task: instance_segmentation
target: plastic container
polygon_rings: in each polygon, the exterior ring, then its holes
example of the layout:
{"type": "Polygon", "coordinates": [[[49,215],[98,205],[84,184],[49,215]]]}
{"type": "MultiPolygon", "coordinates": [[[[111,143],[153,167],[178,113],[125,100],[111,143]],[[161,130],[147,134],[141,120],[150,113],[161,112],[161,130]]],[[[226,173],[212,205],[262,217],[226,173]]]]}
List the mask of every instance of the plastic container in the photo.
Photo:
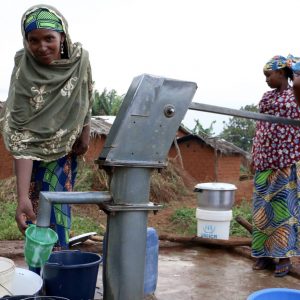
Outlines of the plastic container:
{"type": "Polygon", "coordinates": [[[144,294],[145,296],[154,293],[156,289],[158,273],[158,259],[159,245],[158,236],[155,229],[151,227],[148,227],[147,230],[146,254],[145,264],[144,281],[144,294]]]}
{"type": "Polygon", "coordinates": [[[30,266],[36,268],[42,267],[48,259],[52,251],[54,244],[58,241],[58,237],[55,231],[49,228],[39,227],[31,223],[27,229],[26,228],[25,235],[26,236],[24,249],[25,259],[26,263],[30,266]]]}
{"type": "MultiPolygon", "coordinates": [[[[159,241],[157,233],[155,229],[151,227],[147,228],[146,252],[145,262],[144,281],[144,296],[155,293],[156,288],[157,284],[158,272],[158,261],[159,245],[159,241]]],[[[103,269],[104,271],[105,266],[106,250],[107,239],[107,235],[105,232],[103,242],[103,269]]],[[[105,273],[103,272],[103,281],[104,279],[105,273]]]]}
{"type": "Polygon", "coordinates": [[[50,256],[48,262],[45,263],[43,270],[44,290],[45,288],[46,295],[51,296],[52,295],[64,297],[74,300],[83,300],[94,299],[96,285],[99,265],[103,259],[100,256],[94,253],[87,252],[64,250],[66,251],[61,251],[53,252],[50,256]]]}
{"type": "Polygon", "coordinates": [[[10,259],[4,257],[0,257],[0,297],[7,295],[12,294],[12,281],[14,276],[15,270],[15,266],[14,262],[10,259]]]}
{"type": "Polygon", "coordinates": [[[300,298],[300,290],[284,288],[268,288],[270,289],[265,289],[257,291],[250,295],[247,299],[248,300],[299,300],[300,298]]]}
{"type": "Polygon", "coordinates": [[[195,186],[194,192],[197,192],[197,205],[200,209],[215,210],[220,210],[224,211],[231,210],[234,203],[235,197],[235,191],[237,188],[235,185],[226,183],[214,182],[209,183],[202,183],[195,186]]]}
{"type": "Polygon", "coordinates": [[[197,236],[205,238],[218,239],[222,239],[227,240],[229,239],[230,223],[232,216],[232,210],[224,211],[217,211],[205,210],[197,208],[196,210],[197,226],[197,236]]]}
{"type": "Polygon", "coordinates": [[[12,282],[12,287],[11,291],[13,295],[36,295],[41,291],[43,283],[43,281],[41,277],[35,273],[29,270],[21,268],[15,268],[15,271],[14,276],[12,282]]]}
{"type": "Polygon", "coordinates": [[[31,296],[27,298],[22,299],[25,300],[69,300],[69,299],[64,297],[50,296],[31,296]]]}
{"type": "Polygon", "coordinates": [[[1,298],[1,299],[14,300],[71,300],[63,297],[49,296],[36,296],[24,295],[20,295],[18,296],[14,296],[1,298]]]}

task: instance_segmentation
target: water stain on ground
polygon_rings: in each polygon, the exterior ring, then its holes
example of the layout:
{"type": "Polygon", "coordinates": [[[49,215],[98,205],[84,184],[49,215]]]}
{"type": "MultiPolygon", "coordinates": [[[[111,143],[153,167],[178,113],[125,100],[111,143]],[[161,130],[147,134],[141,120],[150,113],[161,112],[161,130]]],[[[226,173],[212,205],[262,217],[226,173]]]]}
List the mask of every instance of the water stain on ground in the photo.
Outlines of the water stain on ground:
{"type": "Polygon", "coordinates": [[[221,249],[217,249],[198,247],[191,249],[175,249],[164,251],[163,248],[160,252],[158,283],[156,292],[155,294],[158,300],[187,300],[191,299],[226,300],[245,300],[253,292],[261,289],[278,287],[293,288],[299,287],[299,280],[293,277],[289,276],[282,278],[275,278],[272,271],[267,270],[261,271],[252,271],[253,260],[233,254],[229,251],[221,249]]]}

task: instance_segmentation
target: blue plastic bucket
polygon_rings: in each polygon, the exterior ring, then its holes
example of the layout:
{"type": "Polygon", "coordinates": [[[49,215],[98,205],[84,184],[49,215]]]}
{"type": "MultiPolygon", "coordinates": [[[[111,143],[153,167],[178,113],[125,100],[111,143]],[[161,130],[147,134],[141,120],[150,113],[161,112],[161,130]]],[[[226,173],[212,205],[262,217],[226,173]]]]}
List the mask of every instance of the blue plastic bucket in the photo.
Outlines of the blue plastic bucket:
{"type": "Polygon", "coordinates": [[[270,289],[265,289],[257,291],[250,295],[247,299],[248,300],[300,300],[300,290],[283,288],[268,288],[270,289]]]}
{"type": "Polygon", "coordinates": [[[99,265],[103,259],[95,253],[76,251],[65,250],[67,251],[58,251],[51,254],[48,261],[44,266],[43,271],[44,288],[47,296],[59,296],[68,298],[74,300],[89,300],[94,298],[99,265]]]}

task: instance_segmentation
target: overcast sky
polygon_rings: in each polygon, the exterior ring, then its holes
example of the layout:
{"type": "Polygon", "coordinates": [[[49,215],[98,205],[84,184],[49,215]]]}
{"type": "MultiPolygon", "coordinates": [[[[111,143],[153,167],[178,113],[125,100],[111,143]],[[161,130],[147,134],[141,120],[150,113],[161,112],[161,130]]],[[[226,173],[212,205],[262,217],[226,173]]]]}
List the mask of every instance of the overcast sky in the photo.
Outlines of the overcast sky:
{"type": "MultiPolygon", "coordinates": [[[[43,1],[54,6],[62,12],[68,21],[72,41],[80,41],[89,52],[96,89],[101,91],[105,88],[117,90],[118,94],[125,94],[133,78],[144,73],[196,82],[199,87],[193,101],[237,109],[248,104],[257,104],[263,93],[268,89],[262,71],[263,66],[268,59],[277,54],[286,56],[289,52],[300,57],[299,21],[300,5],[299,0],[178,0],[114,0],[58,1],[43,1]]],[[[41,2],[28,0],[1,1],[1,19],[0,23],[1,49],[0,100],[6,99],[15,52],[22,47],[20,24],[21,16],[27,8],[41,2]]],[[[227,117],[208,113],[189,112],[183,122],[192,129],[194,119],[198,119],[207,128],[213,120],[219,121],[215,127],[216,134],[222,129],[222,120],[228,120],[227,117]]]]}

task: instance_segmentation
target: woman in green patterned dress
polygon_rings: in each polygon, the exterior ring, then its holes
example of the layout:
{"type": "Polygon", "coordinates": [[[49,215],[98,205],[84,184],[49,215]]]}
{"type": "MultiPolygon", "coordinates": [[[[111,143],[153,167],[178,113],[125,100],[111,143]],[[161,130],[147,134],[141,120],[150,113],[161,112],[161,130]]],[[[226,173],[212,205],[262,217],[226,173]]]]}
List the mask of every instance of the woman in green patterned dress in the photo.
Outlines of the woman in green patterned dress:
{"type": "MultiPolygon", "coordinates": [[[[85,153],[88,149],[90,125],[90,115],[92,88],[91,72],[88,54],[82,47],[80,43],[72,43],[68,31],[68,25],[65,19],[59,11],[53,7],[46,5],[38,5],[30,8],[23,14],[21,25],[24,48],[17,52],[15,56],[15,64],[11,78],[9,93],[3,118],[3,134],[6,147],[12,154],[14,158],[17,183],[18,206],[16,212],[16,220],[20,230],[23,234],[29,222],[35,222],[39,195],[39,191],[72,191],[76,174],[77,162],[77,156],[85,153]]],[[[51,218],[51,226],[57,231],[59,239],[57,247],[65,249],[68,245],[70,222],[70,206],[57,204],[53,206],[51,218]]]]}
{"type": "MultiPolygon", "coordinates": [[[[252,255],[258,259],[252,268],[256,270],[264,269],[275,260],[276,264],[275,276],[279,277],[287,275],[291,268],[291,256],[300,256],[300,228],[299,224],[300,208],[299,202],[300,182],[300,130],[296,126],[258,121],[257,124],[252,153],[253,157],[253,165],[255,169],[253,209],[253,229],[252,255]]],[[[264,70],[267,83],[272,90],[265,93],[259,104],[259,112],[286,118],[300,119],[300,110],[295,100],[293,90],[288,81],[293,78],[293,72],[287,65],[286,57],[275,56],[265,65],[264,70]]]]}

